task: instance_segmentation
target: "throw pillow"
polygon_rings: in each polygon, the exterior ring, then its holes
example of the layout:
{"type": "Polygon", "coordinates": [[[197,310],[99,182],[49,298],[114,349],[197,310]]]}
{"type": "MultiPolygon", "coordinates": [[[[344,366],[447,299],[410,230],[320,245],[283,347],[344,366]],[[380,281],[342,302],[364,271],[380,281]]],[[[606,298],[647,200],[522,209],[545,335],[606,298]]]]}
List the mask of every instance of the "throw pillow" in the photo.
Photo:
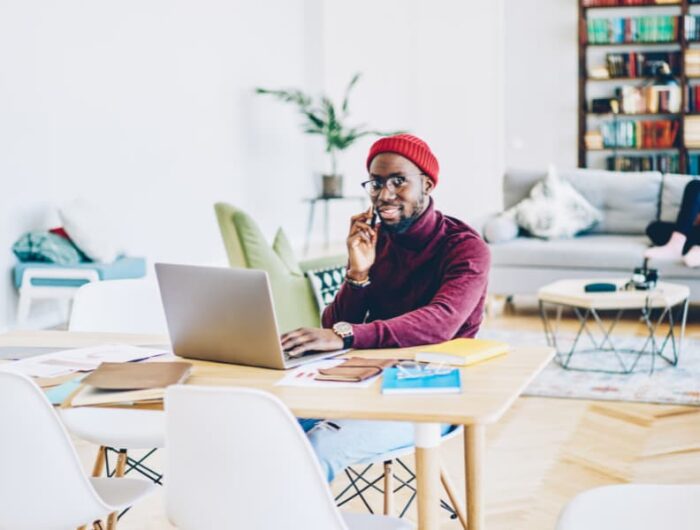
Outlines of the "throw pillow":
{"type": "Polygon", "coordinates": [[[62,221],[64,230],[79,249],[87,256],[94,261],[108,263],[113,262],[122,252],[115,240],[114,232],[107,218],[93,205],[81,199],[77,199],[66,204],[59,209],[59,215],[62,221]]]}
{"type": "Polygon", "coordinates": [[[299,276],[303,276],[303,273],[293,252],[292,247],[285,233],[282,228],[279,228],[275,236],[273,244],[273,249],[277,255],[282,261],[291,273],[299,276]]]}
{"type": "Polygon", "coordinates": [[[523,200],[514,207],[516,221],[520,227],[527,231],[533,236],[545,239],[568,238],[590,229],[603,218],[601,212],[594,207],[569,183],[560,179],[554,167],[551,165],[546,178],[533,186],[529,197],[523,200]]]}
{"type": "Polygon", "coordinates": [[[326,306],[332,302],[343,283],[346,273],[346,266],[339,266],[320,269],[310,270],[306,273],[311,283],[313,291],[319,307],[322,311],[326,306]]]}
{"type": "Polygon", "coordinates": [[[22,235],[11,249],[21,262],[34,261],[54,263],[62,265],[74,265],[82,262],[80,253],[70,241],[58,235],[43,231],[35,231],[22,235]]]}
{"type": "Polygon", "coordinates": [[[484,239],[489,243],[494,244],[503,243],[517,238],[519,233],[519,228],[515,216],[514,210],[512,208],[491,218],[485,223],[483,230],[484,239]]]}

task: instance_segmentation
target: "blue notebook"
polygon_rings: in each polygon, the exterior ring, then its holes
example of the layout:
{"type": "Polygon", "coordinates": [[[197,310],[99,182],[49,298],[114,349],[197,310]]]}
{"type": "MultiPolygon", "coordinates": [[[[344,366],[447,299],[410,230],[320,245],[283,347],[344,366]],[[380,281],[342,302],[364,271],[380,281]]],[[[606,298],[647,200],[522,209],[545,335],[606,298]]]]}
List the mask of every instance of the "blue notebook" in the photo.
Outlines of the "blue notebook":
{"type": "Polygon", "coordinates": [[[417,378],[409,378],[403,379],[397,377],[398,372],[398,368],[388,368],[383,371],[382,394],[413,394],[434,393],[436,394],[461,393],[461,382],[459,369],[453,369],[449,373],[441,375],[433,375],[417,378]]]}

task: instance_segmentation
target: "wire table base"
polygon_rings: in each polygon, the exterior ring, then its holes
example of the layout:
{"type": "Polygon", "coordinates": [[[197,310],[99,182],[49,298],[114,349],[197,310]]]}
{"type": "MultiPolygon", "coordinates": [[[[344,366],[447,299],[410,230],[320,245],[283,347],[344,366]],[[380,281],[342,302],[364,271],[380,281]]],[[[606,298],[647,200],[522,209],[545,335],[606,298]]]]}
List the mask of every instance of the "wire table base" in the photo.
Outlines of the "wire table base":
{"type": "Polygon", "coordinates": [[[575,305],[541,300],[539,302],[540,312],[548,345],[556,349],[555,360],[563,369],[614,374],[629,374],[635,371],[641,358],[646,355],[651,355],[650,374],[654,372],[657,358],[673,366],[677,365],[685,332],[688,307],[688,297],[679,303],[660,308],[649,307],[601,310],[590,307],[579,307],[575,305]],[[640,320],[644,323],[646,332],[642,345],[638,348],[621,347],[616,345],[613,333],[624,314],[635,311],[640,313],[640,320]],[[620,365],[618,370],[592,367],[577,367],[570,365],[574,356],[601,352],[611,353],[620,365]],[[577,330],[571,346],[564,349],[559,330],[563,309],[571,309],[577,318],[578,324],[577,330]],[[580,341],[585,337],[592,347],[584,347],[580,341]],[[553,319],[550,313],[553,309],[556,314],[553,319]],[[668,347],[670,354],[665,353],[668,347]]]}

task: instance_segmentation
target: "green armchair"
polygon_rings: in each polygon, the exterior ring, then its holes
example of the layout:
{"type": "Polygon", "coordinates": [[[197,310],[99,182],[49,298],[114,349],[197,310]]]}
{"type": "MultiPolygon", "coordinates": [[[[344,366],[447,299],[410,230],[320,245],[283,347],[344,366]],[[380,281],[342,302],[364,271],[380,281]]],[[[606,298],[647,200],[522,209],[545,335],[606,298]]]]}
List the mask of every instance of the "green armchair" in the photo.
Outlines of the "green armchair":
{"type": "Polygon", "coordinates": [[[290,244],[283,230],[278,228],[272,247],[268,244],[254,220],[246,213],[230,204],[219,202],[214,207],[229,261],[232,267],[260,269],[266,271],[269,276],[279,330],[283,333],[301,327],[320,327],[320,309],[309,280],[305,275],[306,271],[341,265],[347,260],[345,256],[334,256],[299,262],[295,258],[290,244]]]}

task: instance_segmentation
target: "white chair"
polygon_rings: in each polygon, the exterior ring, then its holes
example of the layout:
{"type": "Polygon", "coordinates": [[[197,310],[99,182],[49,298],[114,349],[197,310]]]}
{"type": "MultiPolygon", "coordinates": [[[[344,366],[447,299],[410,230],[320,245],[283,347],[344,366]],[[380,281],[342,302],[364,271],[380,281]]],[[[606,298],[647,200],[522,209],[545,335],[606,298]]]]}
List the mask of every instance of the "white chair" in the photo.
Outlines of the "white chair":
{"type": "Polygon", "coordinates": [[[69,438],[51,405],[41,390],[28,378],[19,374],[0,372],[0,425],[4,426],[0,440],[0,528],[16,530],[45,530],[73,528],[91,523],[110,513],[130,506],[153,490],[154,484],[144,480],[129,479],[87,478],[69,438]]]}
{"type": "Polygon", "coordinates": [[[314,452],[297,421],[281,402],[271,394],[249,389],[184,386],[180,385],[167,388],[165,402],[167,439],[166,472],[166,509],[170,521],[178,527],[188,530],[233,527],[254,530],[269,530],[285,528],[302,528],[306,530],[406,530],[414,527],[405,521],[385,516],[341,513],[335,505],[314,452]]]}
{"type": "Polygon", "coordinates": [[[125,279],[88,283],[79,288],[74,297],[69,324],[70,331],[158,334],[167,335],[167,325],[156,280],[138,279],[125,279]]]}
{"type": "MultiPolygon", "coordinates": [[[[78,408],[60,409],[61,417],[68,429],[77,437],[100,446],[93,470],[93,476],[100,476],[106,464],[109,473],[109,452],[117,452],[118,458],[115,473],[117,477],[133,469],[157,483],[161,482],[162,475],[144,464],[143,460],[156,450],[164,446],[165,425],[164,414],[158,411],[82,407],[78,408]],[[128,450],[146,450],[151,451],[138,460],[128,457],[128,450]]],[[[69,331],[168,334],[157,284],[154,280],[125,280],[113,280],[86,284],[79,289],[75,296],[69,326],[69,331]]]]}
{"type": "Polygon", "coordinates": [[[555,530],[697,530],[700,526],[700,485],[656,485],[626,484],[600,487],[580,493],[563,509],[555,530]]]}

